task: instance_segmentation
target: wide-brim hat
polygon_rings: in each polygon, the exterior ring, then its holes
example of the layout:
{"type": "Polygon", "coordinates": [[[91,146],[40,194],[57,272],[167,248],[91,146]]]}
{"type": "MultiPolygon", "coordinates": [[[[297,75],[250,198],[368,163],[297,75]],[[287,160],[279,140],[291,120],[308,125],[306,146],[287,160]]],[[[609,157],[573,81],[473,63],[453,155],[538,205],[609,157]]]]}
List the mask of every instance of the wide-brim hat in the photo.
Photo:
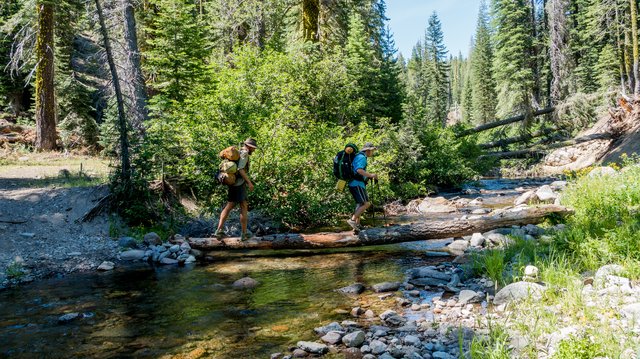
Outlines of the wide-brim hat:
{"type": "Polygon", "coordinates": [[[374,150],[378,149],[377,148],[377,147],[372,144],[374,143],[368,142],[366,142],[362,149],[361,147],[361,151],[374,150]]]}
{"type": "Polygon", "coordinates": [[[257,149],[258,149],[257,143],[255,139],[251,138],[247,138],[244,142],[244,146],[245,145],[252,148],[257,149]]]}

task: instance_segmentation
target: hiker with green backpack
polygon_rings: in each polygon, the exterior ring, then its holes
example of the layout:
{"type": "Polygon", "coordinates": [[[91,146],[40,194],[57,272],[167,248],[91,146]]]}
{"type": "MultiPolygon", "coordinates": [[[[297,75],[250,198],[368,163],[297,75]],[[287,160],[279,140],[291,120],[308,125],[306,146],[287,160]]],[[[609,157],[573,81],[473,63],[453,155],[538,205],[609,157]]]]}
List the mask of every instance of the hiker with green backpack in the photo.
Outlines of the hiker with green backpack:
{"type": "Polygon", "coordinates": [[[377,147],[368,141],[361,150],[354,156],[352,163],[352,177],[348,183],[349,189],[357,205],[354,213],[351,218],[346,221],[353,229],[356,233],[361,230],[360,217],[371,205],[366,189],[366,182],[370,179],[377,182],[377,174],[367,172],[367,159],[372,156],[377,147]]]}
{"type": "Polygon", "coordinates": [[[247,190],[252,191],[254,186],[248,175],[250,162],[249,158],[254,151],[258,149],[256,140],[249,138],[244,142],[240,150],[233,146],[222,151],[220,155],[223,159],[221,166],[221,171],[224,164],[232,164],[228,167],[233,167],[233,175],[238,174],[237,176],[231,177],[226,173],[221,174],[226,175],[217,179],[228,186],[228,190],[227,203],[221,213],[218,226],[215,232],[216,238],[221,239],[226,235],[223,229],[224,224],[236,204],[239,204],[241,209],[240,220],[242,231],[241,240],[246,240],[252,237],[252,233],[247,230],[248,222],[248,213],[247,190]]]}

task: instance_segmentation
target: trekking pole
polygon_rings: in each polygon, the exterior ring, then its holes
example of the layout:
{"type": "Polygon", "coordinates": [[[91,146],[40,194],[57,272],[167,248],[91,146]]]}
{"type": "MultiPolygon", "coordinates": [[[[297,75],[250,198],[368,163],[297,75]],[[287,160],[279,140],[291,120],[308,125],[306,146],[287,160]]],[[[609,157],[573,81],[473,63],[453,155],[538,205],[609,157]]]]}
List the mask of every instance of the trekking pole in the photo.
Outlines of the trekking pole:
{"type": "Polygon", "coordinates": [[[372,193],[371,200],[371,206],[373,213],[373,224],[375,227],[375,181],[377,180],[373,179],[372,178],[372,182],[371,193],[372,193]]]}
{"type": "MultiPolygon", "coordinates": [[[[386,212],[384,208],[384,204],[383,203],[382,207],[384,223],[385,223],[385,227],[387,225],[386,212]]],[[[379,187],[379,183],[377,180],[375,184],[377,187],[378,193],[380,193],[379,187]]]]}

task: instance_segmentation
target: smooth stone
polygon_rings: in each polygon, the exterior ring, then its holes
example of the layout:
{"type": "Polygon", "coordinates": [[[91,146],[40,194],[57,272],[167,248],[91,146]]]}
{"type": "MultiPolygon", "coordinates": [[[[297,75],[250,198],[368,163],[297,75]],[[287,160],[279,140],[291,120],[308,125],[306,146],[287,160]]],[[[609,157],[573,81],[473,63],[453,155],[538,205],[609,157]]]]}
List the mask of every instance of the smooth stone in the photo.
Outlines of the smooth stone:
{"type": "Polygon", "coordinates": [[[377,355],[384,353],[387,349],[387,345],[381,341],[377,340],[372,340],[369,345],[372,354],[377,355]]]}
{"type": "Polygon", "coordinates": [[[333,331],[344,331],[344,329],[340,324],[336,322],[331,323],[324,326],[318,327],[314,329],[314,332],[319,335],[326,335],[328,332],[333,331]]]}
{"type": "Polygon", "coordinates": [[[248,277],[244,277],[235,281],[231,286],[235,289],[251,289],[257,287],[259,284],[259,282],[252,278],[248,277]]]}
{"type": "Polygon", "coordinates": [[[337,291],[343,294],[354,295],[360,294],[365,291],[365,286],[360,283],[356,283],[339,289],[337,291]]]}
{"type": "Polygon", "coordinates": [[[342,342],[348,347],[357,347],[361,346],[365,339],[365,333],[362,331],[357,331],[347,334],[342,338],[342,342]]]}
{"type": "Polygon", "coordinates": [[[161,245],[162,241],[160,237],[157,233],[153,232],[151,232],[144,235],[143,239],[143,243],[148,244],[157,245],[161,245]]]}
{"type": "Polygon", "coordinates": [[[324,342],[332,345],[340,342],[344,336],[344,332],[340,331],[331,331],[320,338],[324,342]]]}
{"type": "Polygon", "coordinates": [[[107,261],[105,261],[101,263],[97,269],[97,270],[102,271],[109,271],[114,269],[115,268],[115,264],[113,262],[107,261]]]}
{"type": "Polygon", "coordinates": [[[541,187],[536,191],[536,196],[540,202],[546,202],[555,200],[557,197],[557,195],[549,185],[545,185],[541,187]]]}
{"type": "Polygon", "coordinates": [[[297,347],[302,350],[303,350],[308,353],[317,354],[322,354],[327,353],[328,349],[327,345],[315,342],[304,341],[300,341],[298,342],[297,343],[297,347]]]}
{"type": "Polygon", "coordinates": [[[176,244],[177,245],[172,245],[169,249],[169,250],[171,253],[175,253],[179,251],[180,250],[180,246],[176,244]]]}
{"type": "Polygon", "coordinates": [[[538,276],[539,270],[538,268],[532,265],[528,265],[525,267],[524,274],[524,275],[528,277],[535,278],[538,276]]]}
{"type": "Polygon", "coordinates": [[[421,345],[421,340],[417,336],[411,335],[407,335],[403,340],[403,341],[405,345],[409,345],[415,347],[420,347],[421,345]]]}
{"type": "Polygon", "coordinates": [[[372,288],[376,293],[387,292],[395,291],[399,289],[401,287],[402,283],[398,282],[384,282],[382,283],[376,284],[372,286],[372,288]]]}
{"type": "Polygon", "coordinates": [[[308,356],[308,353],[305,351],[301,349],[298,348],[294,350],[292,354],[294,358],[303,358],[308,356]]]}
{"type": "Polygon", "coordinates": [[[482,301],[483,297],[476,292],[471,290],[463,290],[459,293],[458,298],[458,300],[460,304],[465,305],[469,303],[477,303],[482,301]]]}
{"type": "Polygon", "coordinates": [[[167,265],[175,265],[179,263],[179,261],[175,259],[169,258],[163,258],[160,262],[160,264],[167,265]]]}
{"type": "Polygon", "coordinates": [[[499,305],[507,303],[512,301],[530,297],[530,296],[538,301],[540,299],[545,289],[546,288],[536,283],[525,282],[521,281],[521,282],[512,283],[501,289],[495,296],[493,301],[494,305],[499,305]]]}
{"type": "Polygon", "coordinates": [[[470,240],[470,245],[473,247],[482,247],[484,244],[486,240],[486,238],[480,233],[473,233],[473,234],[470,240]]]}
{"type": "Polygon", "coordinates": [[[122,260],[129,261],[138,260],[142,259],[145,255],[145,251],[143,250],[139,250],[135,249],[137,250],[130,250],[120,253],[120,259],[122,260]]]}

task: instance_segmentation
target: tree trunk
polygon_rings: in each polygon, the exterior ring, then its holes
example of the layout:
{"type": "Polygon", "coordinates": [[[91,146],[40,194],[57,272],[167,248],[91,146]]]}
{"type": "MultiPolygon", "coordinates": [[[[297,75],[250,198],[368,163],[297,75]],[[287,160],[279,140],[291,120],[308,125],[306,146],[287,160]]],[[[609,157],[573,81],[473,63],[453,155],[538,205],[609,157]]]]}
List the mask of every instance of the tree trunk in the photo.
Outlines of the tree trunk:
{"type": "Polygon", "coordinates": [[[48,1],[37,1],[38,23],[38,29],[36,47],[36,57],[37,61],[35,90],[36,94],[36,133],[35,148],[38,150],[54,150],[56,147],[56,119],[55,98],[54,75],[54,4],[48,1]]]}
{"type": "Polygon", "coordinates": [[[100,29],[112,78],[117,105],[118,113],[118,123],[120,146],[121,173],[120,173],[122,181],[126,186],[130,184],[130,163],[129,152],[128,129],[124,108],[123,98],[119,80],[106,25],[101,5],[99,0],[95,0],[96,7],[100,26],[100,29]]]}
{"type": "Polygon", "coordinates": [[[483,216],[473,216],[467,219],[454,219],[447,221],[428,221],[421,223],[367,229],[362,231],[357,235],[350,232],[308,234],[280,234],[254,238],[247,241],[242,241],[238,238],[227,238],[220,240],[213,238],[188,238],[187,241],[192,248],[203,250],[252,249],[312,249],[337,248],[378,245],[433,239],[453,238],[502,227],[540,223],[549,214],[567,215],[573,212],[568,208],[555,205],[541,205],[543,206],[514,208],[507,210],[499,210],[483,216]]]}
{"type": "MultiPolygon", "coordinates": [[[[457,137],[463,137],[475,133],[480,132],[497,127],[517,122],[524,121],[530,117],[526,115],[521,115],[513,117],[481,125],[461,132],[457,137]]],[[[550,113],[556,109],[554,107],[550,107],[544,109],[538,110],[531,114],[532,117],[550,113]]]]}
{"type": "Polygon", "coordinates": [[[319,28],[320,4],[319,0],[302,0],[302,16],[303,34],[303,38],[305,42],[310,41],[315,42],[319,42],[319,28]]]}
{"type": "Polygon", "coordinates": [[[499,159],[527,158],[543,156],[548,150],[572,146],[578,144],[595,140],[607,139],[612,139],[614,136],[608,133],[598,133],[572,139],[556,142],[544,147],[536,146],[530,148],[519,150],[503,152],[493,152],[482,155],[481,158],[489,157],[499,159]]]}
{"type": "Polygon", "coordinates": [[[637,0],[630,0],[631,16],[631,27],[633,59],[633,74],[635,82],[634,91],[634,95],[640,95],[640,84],[639,61],[638,35],[637,22],[637,0]]]}
{"type": "Polygon", "coordinates": [[[142,136],[144,133],[144,124],[148,118],[147,99],[147,95],[145,85],[145,81],[141,67],[140,51],[138,46],[138,42],[134,9],[134,5],[131,0],[123,0],[124,18],[125,23],[124,30],[125,41],[127,44],[129,64],[133,91],[135,115],[133,116],[132,127],[142,136]]]}

